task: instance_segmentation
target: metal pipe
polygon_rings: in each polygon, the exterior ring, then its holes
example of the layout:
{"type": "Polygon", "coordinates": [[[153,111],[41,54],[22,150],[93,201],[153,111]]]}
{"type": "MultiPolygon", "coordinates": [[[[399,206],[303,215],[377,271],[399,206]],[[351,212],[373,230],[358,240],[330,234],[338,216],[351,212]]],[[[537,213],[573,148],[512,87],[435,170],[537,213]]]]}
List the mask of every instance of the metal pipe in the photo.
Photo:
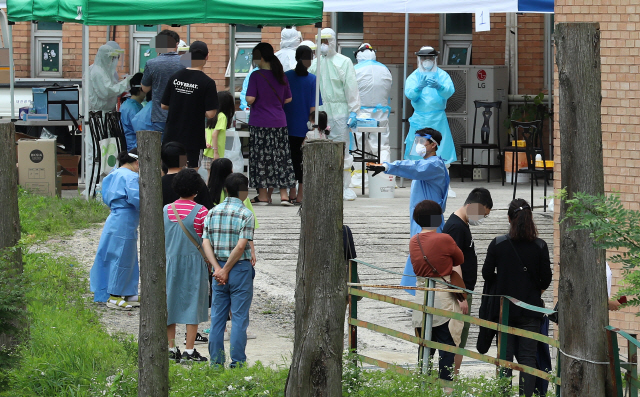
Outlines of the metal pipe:
{"type": "MultiPolygon", "coordinates": [[[[423,325],[422,336],[424,340],[430,341],[432,337],[433,314],[428,313],[423,315],[423,325]]],[[[422,352],[422,373],[426,373],[428,370],[428,364],[425,368],[425,364],[429,362],[430,356],[430,348],[425,346],[422,352]]],[[[426,305],[429,307],[434,307],[435,295],[435,291],[427,291],[426,296],[426,305]]],[[[435,281],[429,277],[428,282],[428,288],[435,288],[435,281]]]]}
{"type": "Polygon", "coordinates": [[[230,65],[230,77],[229,88],[230,92],[235,93],[235,61],[236,55],[235,34],[235,30],[236,24],[229,24],[229,43],[230,65]]]}
{"type": "Polygon", "coordinates": [[[190,25],[187,25],[187,31],[186,42],[187,46],[189,46],[191,42],[191,38],[190,25]]]}
{"type": "MultiPolygon", "coordinates": [[[[409,14],[405,12],[405,26],[404,49],[404,61],[403,74],[402,91],[401,95],[402,99],[401,136],[401,149],[400,158],[403,159],[405,150],[405,137],[406,125],[405,121],[407,117],[407,99],[404,93],[408,72],[408,48],[409,26],[409,14]]],[[[400,187],[403,188],[404,186],[404,178],[400,178],[400,187]]]]}
{"type": "Polygon", "coordinates": [[[90,89],[89,68],[89,42],[90,34],[88,25],[83,25],[82,30],[82,73],[83,102],[82,106],[84,113],[82,123],[82,132],[81,136],[82,146],[82,156],[84,163],[83,171],[84,176],[83,180],[85,184],[84,196],[88,201],[89,195],[90,182],[88,179],[88,170],[90,166],[86,154],[87,149],[85,140],[87,139],[89,128],[89,93],[90,89]]]}

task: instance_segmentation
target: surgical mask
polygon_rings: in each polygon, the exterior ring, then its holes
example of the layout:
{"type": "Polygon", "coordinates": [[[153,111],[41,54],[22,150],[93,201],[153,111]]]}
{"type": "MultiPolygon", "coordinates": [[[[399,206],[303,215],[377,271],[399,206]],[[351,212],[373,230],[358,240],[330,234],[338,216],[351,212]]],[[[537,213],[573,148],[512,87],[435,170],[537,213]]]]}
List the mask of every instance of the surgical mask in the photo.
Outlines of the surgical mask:
{"type": "Polygon", "coordinates": [[[420,143],[417,143],[415,147],[416,151],[417,154],[421,157],[423,157],[427,154],[427,150],[426,146],[420,143]]]}
{"type": "Polygon", "coordinates": [[[322,55],[327,55],[329,51],[329,47],[328,44],[321,44],[320,51],[322,55]]]}
{"type": "Polygon", "coordinates": [[[481,218],[479,219],[469,219],[468,221],[469,225],[474,226],[478,226],[482,224],[484,222],[485,218],[481,218]]]}
{"type": "Polygon", "coordinates": [[[432,70],[434,65],[435,64],[433,60],[429,59],[422,61],[422,66],[424,70],[428,72],[432,70]]]}
{"type": "Polygon", "coordinates": [[[314,127],[313,129],[313,124],[310,120],[309,122],[308,120],[307,125],[309,131],[313,131],[314,127]]]}

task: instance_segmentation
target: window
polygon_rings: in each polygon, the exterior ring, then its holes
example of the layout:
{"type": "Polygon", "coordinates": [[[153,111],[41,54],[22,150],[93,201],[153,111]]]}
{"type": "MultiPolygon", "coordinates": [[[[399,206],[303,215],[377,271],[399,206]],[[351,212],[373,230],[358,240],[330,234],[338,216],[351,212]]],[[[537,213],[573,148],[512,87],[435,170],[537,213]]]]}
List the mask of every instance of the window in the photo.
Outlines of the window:
{"type": "Polygon", "coordinates": [[[364,29],[363,24],[363,13],[355,12],[339,12],[333,14],[332,21],[332,26],[335,26],[335,30],[337,35],[337,40],[338,52],[350,58],[355,63],[357,62],[354,55],[354,51],[356,51],[363,41],[363,33],[364,29]]]}
{"type": "MultiPolygon", "coordinates": [[[[243,78],[247,76],[252,67],[252,51],[255,46],[258,42],[236,42],[235,74],[236,78],[243,78]]],[[[230,62],[229,62],[225,73],[225,77],[230,77],[230,62]]]]}
{"type": "Polygon", "coordinates": [[[32,58],[33,62],[31,63],[32,77],[47,78],[61,78],[63,70],[62,53],[63,48],[62,35],[62,24],[55,22],[39,22],[32,25],[32,58]]]}
{"type": "Polygon", "coordinates": [[[472,18],[472,14],[468,13],[469,14],[446,14],[445,21],[445,34],[447,35],[472,34],[473,30],[472,18]]]}
{"type": "Polygon", "coordinates": [[[457,13],[453,14],[440,14],[440,27],[441,39],[440,43],[442,51],[442,55],[439,60],[440,64],[445,65],[471,65],[471,59],[473,24],[472,13],[457,13]]]}
{"type": "Polygon", "coordinates": [[[157,52],[150,45],[152,39],[157,36],[158,30],[158,26],[132,25],[134,26],[130,26],[130,46],[129,48],[133,50],[130,59],[130,65],[129,67],[132,74],[144,72],[146,62],[158,56],[157,52]]]}

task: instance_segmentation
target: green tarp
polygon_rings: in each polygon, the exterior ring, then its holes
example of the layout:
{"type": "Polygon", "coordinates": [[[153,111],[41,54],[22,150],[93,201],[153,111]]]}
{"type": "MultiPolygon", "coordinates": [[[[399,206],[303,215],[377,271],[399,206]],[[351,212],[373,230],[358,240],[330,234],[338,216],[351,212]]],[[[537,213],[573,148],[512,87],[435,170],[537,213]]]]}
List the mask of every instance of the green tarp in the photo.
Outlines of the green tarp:
{"type": "Polygon", "coordinates": [[[232,0],[7,0],[8,19],[13,22],[28,21],[74,22],[89,25],[149,25],[168,24],[184,25],[200,23],[214,23],[239,24],[253,26],[261,25],[282,26],[295,25],[300,26],[322,22],[323,2],[318,0],[252,0],[248,1],[232,0]]]}

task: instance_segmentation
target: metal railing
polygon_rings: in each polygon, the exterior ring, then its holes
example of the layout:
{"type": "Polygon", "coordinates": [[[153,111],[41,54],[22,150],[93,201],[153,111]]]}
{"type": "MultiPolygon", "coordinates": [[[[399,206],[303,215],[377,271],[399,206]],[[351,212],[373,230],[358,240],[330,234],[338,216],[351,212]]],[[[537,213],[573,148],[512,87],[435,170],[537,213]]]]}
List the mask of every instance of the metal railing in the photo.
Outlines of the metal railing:
{"type": "Polygon", "coordinates": [[[638,390],[640,383],[638,379],[637,364],[637,350],[640,345],[636,334],[630,334],[618,328],[610,326],[606,326],[608,345],[609,351],[610,369],[612,377],[612,381],[613,394],[619,397],[623,397],[622,369],[627,371],[625,375],[626,388],[629,392],[629,397],[638,397],[638,390]],[[621,362],[618,346],[618,340],[617,335],[621,336],[628,341],[628,362],[621,362]]]}

